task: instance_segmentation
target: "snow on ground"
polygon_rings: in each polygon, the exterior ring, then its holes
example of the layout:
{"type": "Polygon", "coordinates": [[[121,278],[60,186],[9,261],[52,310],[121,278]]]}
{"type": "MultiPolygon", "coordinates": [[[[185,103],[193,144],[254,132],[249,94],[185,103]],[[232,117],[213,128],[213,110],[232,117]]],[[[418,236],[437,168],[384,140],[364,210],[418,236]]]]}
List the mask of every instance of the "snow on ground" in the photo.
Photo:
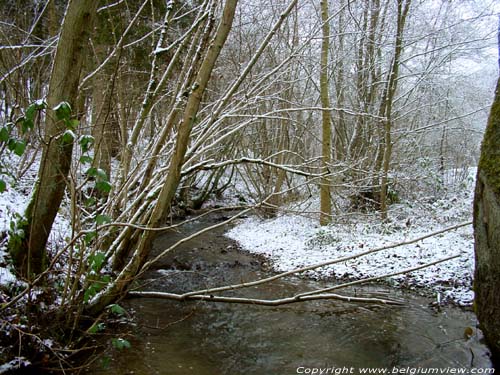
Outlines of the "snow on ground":
{"type": "MultiPolygon", "coordinates": [[[[356,215],[340,217],[327,227],[319,227],[317,216],[313,218],[297,214],[284,214],[272,219],[261,219],[254,217],[242,220],[225,235],[240,243],[245,250],[268,257],[276,271],[287,271],[358,253],[382,246],[410,240],[456,224],[471,221],[474,178],[469,178],[464,185],[440,199],[392,205],[389,212],[390,220],[383,224],[376,215],[356,215]]],[[[386,250],[308,272],[307,275],[313,278],[343,278],[356,279],[383,275],[414,267],[453,255],[460,254],[458,258],[408,274],[391,278],[390,283],[411,288],[424,288],[432,291],[444,301],[448,300],[463,306],[472,304],[473,299],[472,282],[474,266],[473,232],[472,226],[468,226],[438,235],[413,244],[386,250]]],[[[475,175],[475,171],[471,171],[471,176],[475,175]]]]}
{"type": "MultiPolygon", "coordinates": [[[[8,231],[12,229],[12,225],[15,223],[17,216],[23,214],[27,205],[36,176],[39,165],[39,160],[35,160],[28,166],[24,174],[19,179],[12,177],[16,174],[15,169],[20,163],[18,156],[9,155],[5,156],[7,165],[12,166],[11,175],[4,174],[2,177],[7,183],[7,190],[0,194],[0,285],[8,285],[17,281],[15,277],[8,266],[6,249],[7,235],[8,231]]],[[[61,248],[64,238],[68,236],[71,227],[68,220],[62,214],[58,214],[53,225],[53,229],[49,238],[49,248],[54,249],[61,248]]]]}

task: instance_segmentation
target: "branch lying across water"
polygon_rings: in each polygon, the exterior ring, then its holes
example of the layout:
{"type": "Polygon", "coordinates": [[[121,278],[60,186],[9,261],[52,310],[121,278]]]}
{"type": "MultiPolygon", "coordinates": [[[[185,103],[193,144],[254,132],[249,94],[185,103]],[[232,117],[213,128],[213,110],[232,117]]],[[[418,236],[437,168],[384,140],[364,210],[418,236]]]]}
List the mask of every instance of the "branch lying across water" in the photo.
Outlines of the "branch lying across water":
{"type": "MultiPolygon", "coordinates": [[[[437,235],[472,224],[472,222],[467,222],[445,228],[441,230],[419,237],[406,241],[388,245],[372,249],[349,256],[342,257],[289,271],[285,272],[266,278],[244,283],[212,288],[182,294],[184,298],[192,295],[211,294],[224,291],[235,290],[259,285],[274,281],[288,276],[312,270],[330,265],[361,257],[370,254],[406,245],[412,244],[437,235]]],[[[428,266],[452,259],[450,258],[446,258],[446,259],[429,264],[428,266]]]]}
{"type": "Polygon", "coordinates": [[[199,300],[211,302],[219,302],[245,304],[269,306],[277,306],[294,303],[318,300],[337,300],[354,303],[369,303],[391,305],[401,306],[405,304],[400,301],[388,299],[376,298],[354,297],[335,294],[319,294],[296,297],[290,297],[272,300],[236,297],[229,297],[209,295],[190,295],[186,297],[183,295],[163,292],[139,291],[132,291],[128,293],[128,297],[156,298],[180,301],[188,301],[199,300]]]}
{"type": "Polygon", "coordinates": [[[183,294],[176,294],[163,292],[145,291],[130,291],[127,296],[132,297],[157,298],[181,301],[198,300],[214,302],[218,302],[274,306],[307,301],[331,299],[354,303],[374,303],[392,305],[404,305],[401,301],[389,299],[355,297],[329,293],[325,293],[332,290],[369,282],[379,280],[385,278],[408,273],[435,265],[459,257],[459,254],[451,256],[414,267],[403,270],[382,275],[349,282],[322,289],[296,294],[295,296],[272,300],[237,297],[214,296],[213,293],[239,289],[255,286],[270,282],[284,277],[352,259],[380,251],[414,243],[430,237],[438,235],[471,224],[471,222],[467,222],[450,227],[410,240],[365,251],[357,254],[328,261],[282,273],[267,278],[249,282],[191,292],[183,294]]]}

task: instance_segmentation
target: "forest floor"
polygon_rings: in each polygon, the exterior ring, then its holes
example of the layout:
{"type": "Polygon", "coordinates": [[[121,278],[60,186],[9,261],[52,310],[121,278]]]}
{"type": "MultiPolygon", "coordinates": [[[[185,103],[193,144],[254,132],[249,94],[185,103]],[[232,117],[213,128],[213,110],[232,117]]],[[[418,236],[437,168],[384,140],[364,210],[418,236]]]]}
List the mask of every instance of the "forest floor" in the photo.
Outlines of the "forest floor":
{"type": "MultiPolygon", "coordinates": [[[[267,256],[276,272],[284,272],[381,247],[411,240],[462,223],[472,221],[472,205],[475,176],[475,170],[471,169],[467,178],[458,186],[449,186],[442,197],[390,205],[389,221],[381,222],[379,215],[355,213],[334,215],[332,224],[325,227],[319,226],[318,215],[284,213],[270,219],[253,216],[239,221],[226,235],[239,243],[242,248],[250,252],[267,256]]],[[[379,276],[418,266],[455,255],[460,255],[451,260],[407,274],[388,278],[388,282],[394,286],[418,290],[435,297],[437,303],[452,303],[461,306],[471,306],[474,298],[472,287],[474,267],[474,242],[472,225],[467,225],[458,229],[450,231],[407,245],[393,248],[307,272],[307,276],[317,279],[358,279],[379,276]]],[[[319,202],[311,202],[309,212],[318,211],[319,202]]],[[[298,212],[304,207],[288,207],[298,212]]]]}

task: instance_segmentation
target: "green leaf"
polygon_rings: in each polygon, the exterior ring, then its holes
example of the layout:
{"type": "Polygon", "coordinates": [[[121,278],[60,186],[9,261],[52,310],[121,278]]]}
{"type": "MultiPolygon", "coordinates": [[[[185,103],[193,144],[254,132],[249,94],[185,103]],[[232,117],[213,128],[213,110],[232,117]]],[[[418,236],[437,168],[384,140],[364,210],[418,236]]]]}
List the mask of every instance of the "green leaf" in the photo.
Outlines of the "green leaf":
{"type": "Polygon", "coordinates": [[[108,224],[106,223],[111,223],[111,221],[112,221],[110,217],[106,215],[99,214],[98,216],[97,214],[96,221],[97,225],[108,224]]]}
{"type": "Polygon", "coordinates": [[[69,120],[71,115],[71,107],[69,103],[64,101],[60,103],[55,107],[54,106],[54,110],[56,113],[56,118],[59,120],[69,120]]]}
{"type": "Polygon", "coordinates": [[[26,118],[21,121],[21,129],[23,134],[26,133],[34,128],[34,125],[33,120],[29,119],[26,118]]]}
{"type": "Polygon", "coordinates": [[[94,334],[98,332],[103,331],[105,328],[106,327],[104,323],[100,322],[101,323],[95,323],[89,328],[88,332],[92,334],[94,334]]]}
{"type": "Polygon", "coordinates": [[[92,288],[87,288],[84,293],[84,303],[90,302],[89,301],[96,293],[96,291],[92,288]]]}
{"type": "Polygon", "coordinates": [[[86,173],[89,177],[93,177],[97,176],[97,168],[93,167],[89,168],[86,172],[86,173]]]}
{"type": "Polygon", "coordinates": [[[96,186],[97,190],[102,191],[100,192],[108,193],[111,191],[112,187],[112,185],[107,181],[100,181],[96,183],[96,186]]]}
{"type": "Polygon", "coordinates": [[[31,120],[33,123],[35,112],[36,114],[37,108],[34,102],[27,107],[26,113],[25,111],[25,116],[27,120],[31,120]]]}
{"type": "Polygon", "coordinates": [[[63,135],[62,139],[63,143],[68,144],[73,142],[76,137],[75,133],[71,130],[66,130],[63,135]]]}
{"type": "Polygon", "coordinates": [[[90,257],[91,262],[91,266],[94,271],[97,272],[101,269],[103,263],[105,258],[105,253],[98,251],[90,257]]]}
{"type": "Polygon", "coordinates": [[[98,234],[94,231],[87,233],[84,237],[84,241],[87,245],[91,243],[91,242],[97,235],[98,234]]]}
{"type": "Polygon", "coordinates": [[[117,304],[113,304],[109,306],[108,307],[112,313],[117,314],[115,315],[123,316],[126,314],[126,310],[119,305],[117,304]]]}
{"type": "Polygon", "coordinates": [[[132,348],[130,342],[122,338],[114,338],[116,339],[112,339],[112,344],[116,349],[120,350],[132,348]]]}
{"type": "Polygon", "coordinates": [[[0,129],[0,141],[4,142],[8,142],[9,138],[10,131],[9,130],[7,126],[5,126],[0,129]]]}
{"type": "Polygon", "coordinates": [[[2,179],[0,179],[0,193],[2,193],[7,190],[7,186],[6,182],[2,179]]]}
{"type": "Polygon", "coordinates": [[[16,155],[21,156],[22,156],[24,152],[26,147],[26,142],[23,140],[19,140],[21,141],[16,141],[16,143],[13,151],[16,155]]]}
{"type": "Polygon", "coordinates": [[[72,130],[76,130],[79,124],[79,121],[75,119],[70,119],[72,120],[65,120],[65,125],[67,129],[72,130]]]}
{"type": "Polygon", "coordinates": [[[81,156],[79,160],[82,164],[92,163],[93,159],[92,157],[84,155],[85,156],[81,156]]]}
{"type": "Polygon", "coordinates": [[[108,181],[108,178],[106,172],[102,169],[98,168],[96,172],[98,179],[102,181],[108,181]]]}
{"type": "Polygon", "coordinates": [[[97,200],[93,197],[88,198],[85,202],[85,206],[87,207],[90,207],[94,205],[95,205],[96,201],[97,200]]]}
{"type": "Polygon", "coordinates": [[[93,137],[89,135],[85,135],[83,136],[82,136],[79,142],[81,146],[82,152],[87,152],[91,147],[94,143],[94,137],[93,137]]]}
{"type": "Polygon", "coordinates": [[[14,152],[15,149],[17,145],[17,140],[13,138],[10,138],[8,141],[8,149],[13,152],[14,152]]]}

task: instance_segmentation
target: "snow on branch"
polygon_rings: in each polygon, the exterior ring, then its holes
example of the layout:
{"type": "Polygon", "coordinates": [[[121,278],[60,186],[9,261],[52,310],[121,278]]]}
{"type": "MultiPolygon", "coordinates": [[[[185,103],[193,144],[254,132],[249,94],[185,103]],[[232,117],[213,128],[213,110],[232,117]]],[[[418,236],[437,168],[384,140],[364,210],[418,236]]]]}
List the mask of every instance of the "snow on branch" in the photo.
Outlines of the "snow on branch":
{"type": "MultiPolygon", "coordinates": [[[[249,282],[214,288],[212,288],[186,293],[182,296],[187,297],[191,295],[208,294],[251,287],[267,283],[292,275],[339,263],[364,256],[370,254],[382,251],[415,243],[434,236],[472,224],[472,222],[470,221],[439,230],[410,240],[387,245],[351,255],[331,260],[296,269],[278,274],[270,277],[249,282]]],[[[448,257],[440,262],[448,260],[448,257]]],[[[454,256],[449,259],[455,258],[454,256]]]]}
{"type": "Polygon", "coordinates": [[[323,177],[329,174],[328,172],[320,174],[309,173],[282,165],[271,162],[261,159],[256,159],[244,157],[238,159],[228,160],[217,163],[211,163],[211,160],[204,161],[189,168],[182,172],[182,176],[190,174],[196,171],[204,170],[208,170],[220,168],[225,167],[230,165],[246,163],[266,165],[272,167],[286,171],[294,174],[299,175],[306,177],[323,177]]]}
{"type": "Polygon", "coordinates": [[[321,294],[299,297],[289,297],[271,300],[267,299],[260,299],[236,297],[229,297],[209,295],[191,295],[184,298],[184,295],[162,292],[150,292],[132,291],[128,293],[128,297],[157,298],[181,301],[198,300],[210,302],[219,302],[245,304],[269,306],[277,306],[294,303],[318,300],[338,300],[351,303],[370,303],[392,305],[401,306],[405,303],[396,300],[388,299],[365,297],[357,297],[334,294],[321,294]]]}

